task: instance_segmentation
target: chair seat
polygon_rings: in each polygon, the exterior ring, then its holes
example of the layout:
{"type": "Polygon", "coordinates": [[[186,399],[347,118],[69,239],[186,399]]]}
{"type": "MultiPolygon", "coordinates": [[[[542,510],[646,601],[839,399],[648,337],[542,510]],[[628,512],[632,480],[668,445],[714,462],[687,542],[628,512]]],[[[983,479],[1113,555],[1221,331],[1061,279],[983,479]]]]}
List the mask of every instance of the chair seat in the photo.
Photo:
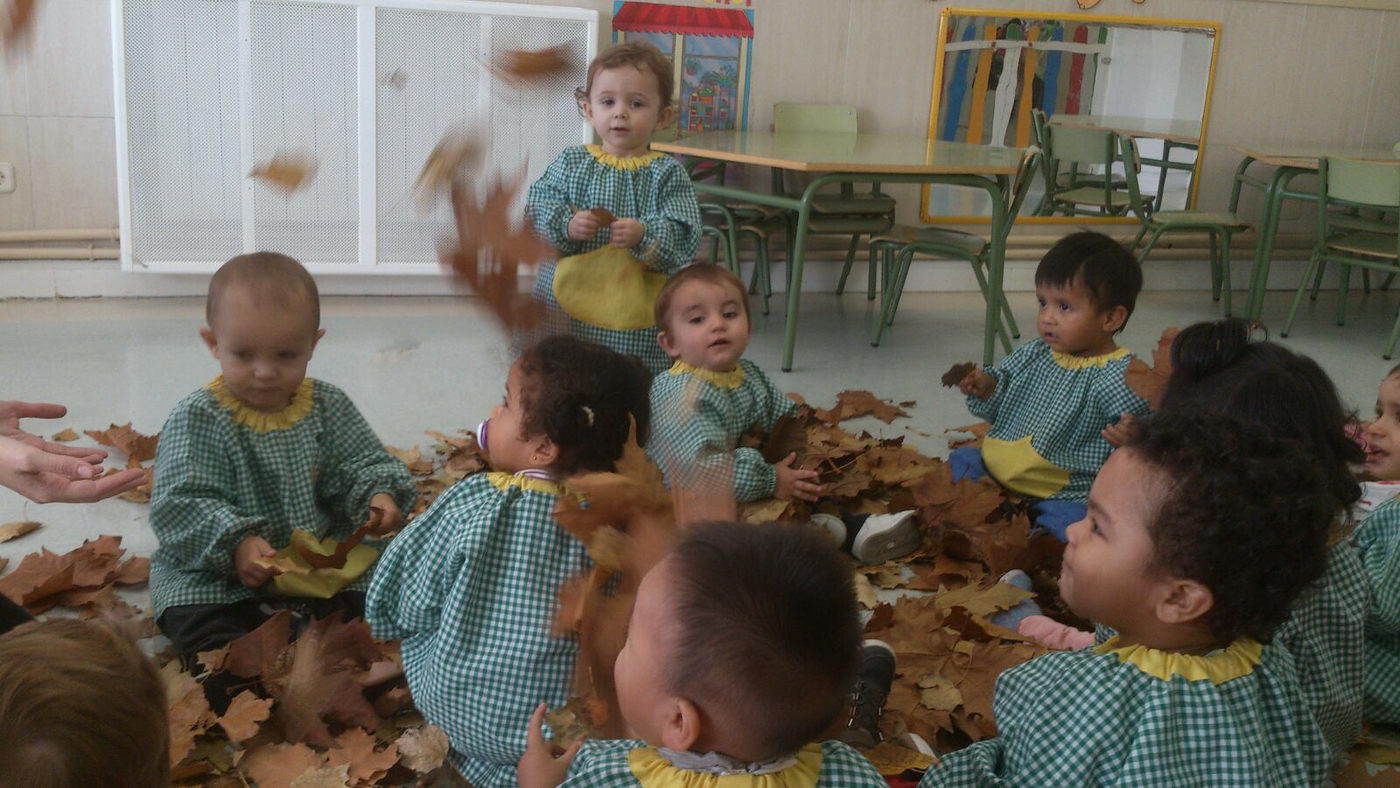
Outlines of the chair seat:
{"type": "MultiPolygon", "coordinates": [[[[1079,204],[1105,205],[1105,197],[1103,187],[1081,187],[1057,192],[1052,195],[1052,199],[1059,202],[1067,202],[1079,204]]],[[[1115,190],[1109,193],[1108,207],[1127,207],[1131,202],[1128,192],[1115,190]]],[[[1144,197],[1144,203],[1150,202],[1149,198],[1144,197]]]]}
{"type": "Polygon", "coordinates": [[[1244,229],[1248,227],[1248,223],[1240,220],[1234,214],[1227,212],[1189,211],[1158,211],[1151,215],[1150,220],[1153,224],[1200,225],[1212,225],[1227,228],[1244,229]]]}
{"type": "Polygon", "coordinates": [[[889,228],[890,222],[887,216],[855,217],[838,216],[834,217],[812,216],[808,221],[808,232],[827,234],[870,234],[883,232],[889,228]]]}
{"type": "Polygon", "coordinates": [[[872,239],[872,243],[886,242],[903,245],[938,246],[950,248],[975,256],[979,255],[987,245],[986,239],[974,234],[937,228],[923,228],[900,225],[872,239]]]}
{"type": "Polygon", "coordinates": [[[1325,245],[1328,248],[1360,254],[1393,259],[1397,259],[1397,239],[1395,235],[1365,232],[1357,232],[1338,235],[1328,239],[1325,245]]]}
{"type": "Polygon", "coordinates": [[[850,197],[828,197],[820,196],[813,198],[811,205],[814,213],[819,214],[886,214],[892,212],[896,205],[895,199],[884,195],[858,195],[850,197]]]}

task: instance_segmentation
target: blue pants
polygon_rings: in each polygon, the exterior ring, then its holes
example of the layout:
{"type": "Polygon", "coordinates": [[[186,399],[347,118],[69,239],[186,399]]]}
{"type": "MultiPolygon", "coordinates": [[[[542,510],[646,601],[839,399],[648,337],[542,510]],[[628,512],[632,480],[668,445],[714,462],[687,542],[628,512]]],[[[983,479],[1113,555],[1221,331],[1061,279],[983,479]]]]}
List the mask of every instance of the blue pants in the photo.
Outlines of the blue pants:
{"type": "MultiPolygon", "coordinates": [[[[1086,504],[1073,501],[1048,499],[1036,501],[1032,507],[1034,525],[1047,531],[1061,541],[1067,541],[1067,527],[1085,518],[1087,511],[1086,504]]],[[[953,482],[969,479],[991,478],[978,447],[963,447],[952,451],[948,459],[953,482]]]]}

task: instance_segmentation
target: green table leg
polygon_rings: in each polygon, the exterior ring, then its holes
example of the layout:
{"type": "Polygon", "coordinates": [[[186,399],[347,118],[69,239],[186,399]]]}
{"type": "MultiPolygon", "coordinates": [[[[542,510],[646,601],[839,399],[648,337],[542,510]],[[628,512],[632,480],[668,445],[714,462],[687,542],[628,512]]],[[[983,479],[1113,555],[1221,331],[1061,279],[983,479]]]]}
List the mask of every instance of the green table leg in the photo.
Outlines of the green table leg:
{"type": "Polygon", "coordinates": [[[1237,168],[1229,208],[1232,213],[1237,211],[1241,185],[1248,185],[1261,189],[1265,196],[1265,206],[1256,244],[1254,264],[1251,271],[1244,317],[1250,320],[1258,320],[1262,311],[1282,204],[1285,199],[1316,200],[1315,194],[1287,190],[1288,184],[1299,175],[1315,171],[1310,169],[1283,166],[1277,167],[1267,181],[1247,175],[1246,170],[1255,159],[1246,156],[1237,168]]]}

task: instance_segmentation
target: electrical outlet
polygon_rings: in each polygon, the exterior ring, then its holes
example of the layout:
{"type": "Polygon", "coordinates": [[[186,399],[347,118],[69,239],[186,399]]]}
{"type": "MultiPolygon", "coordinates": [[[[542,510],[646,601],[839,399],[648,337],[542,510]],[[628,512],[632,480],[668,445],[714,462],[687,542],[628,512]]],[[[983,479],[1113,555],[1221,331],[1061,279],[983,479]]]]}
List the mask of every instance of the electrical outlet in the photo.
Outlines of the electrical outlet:
{"type": "Polygon", "coordinates": [[[8,162],[0,162],[0,194],[14,192],[16,188],[14,167],[12,163],[8,162]]]}

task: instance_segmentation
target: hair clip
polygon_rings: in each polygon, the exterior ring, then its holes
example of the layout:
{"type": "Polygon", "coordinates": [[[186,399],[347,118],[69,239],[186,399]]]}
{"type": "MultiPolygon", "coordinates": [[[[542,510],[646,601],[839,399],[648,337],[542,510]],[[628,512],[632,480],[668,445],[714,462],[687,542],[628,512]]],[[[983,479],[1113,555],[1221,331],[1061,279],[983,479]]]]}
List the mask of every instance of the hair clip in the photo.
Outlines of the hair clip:
{"type": "Polygon", "coordinates": [[[591,427],[594,425],[595,415],[593,410],[588,405],[580,405],[581,408],[587,419],[587,425],[591,427]]]}

